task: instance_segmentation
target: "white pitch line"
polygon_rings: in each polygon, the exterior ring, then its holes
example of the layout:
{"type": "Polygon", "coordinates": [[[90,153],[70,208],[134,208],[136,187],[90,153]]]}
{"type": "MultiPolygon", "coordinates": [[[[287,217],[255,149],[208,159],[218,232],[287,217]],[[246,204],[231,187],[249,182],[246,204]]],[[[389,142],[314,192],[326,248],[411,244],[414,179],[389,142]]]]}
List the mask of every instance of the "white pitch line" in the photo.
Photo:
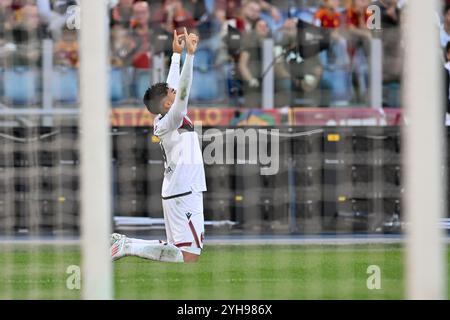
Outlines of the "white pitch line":
{"type": "Polygon", "coordinates": [[[403,243],[403,239],[381,238],[366,238],[362,239],[344,238],[336,238],[328,239],[330,238],[322,239],[318,238],[310,239],[303,239],[295,238],[291,239],[288,238],[284,239],[213,239],[205,240],[205,245],[343,245],[366,244],[399,244],[403,243]]]}
{"type": "MultiPolygon", "coordinates": [[[[228,245],[256,245],[254,246],[261,245],[357,245],[380,244],[403,244],[406,240],[400,236],[396,237],[389,236],[385,237],[381,236],[351,237],[338,236],[334,237],[327,236],[325,237],[285,237],[276,237],[272,238],[264,237],[259,238],[253,237],[231,237],[227,238],[221,237],[210,237],[205,240],[205,246],[228,245]]],[[[82,243],[78,238],[67,239],[37,238],[24,239],[9,238],[0,238],[0,249],[2,246],[15,245],[31,245],[78,246],[82,243]]],[[[450,245],[450,237],[445,237],[445,242],[450,245]]]]}

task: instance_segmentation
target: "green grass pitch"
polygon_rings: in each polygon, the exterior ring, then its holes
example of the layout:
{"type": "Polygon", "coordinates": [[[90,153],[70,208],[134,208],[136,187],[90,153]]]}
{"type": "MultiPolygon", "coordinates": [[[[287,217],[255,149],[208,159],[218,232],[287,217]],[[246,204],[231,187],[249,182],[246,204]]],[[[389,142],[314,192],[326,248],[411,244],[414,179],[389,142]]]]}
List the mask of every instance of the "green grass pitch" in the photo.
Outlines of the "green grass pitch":
{"type": "MultiPolygon", "coordinates": [[[[114,283],[116,299],[404,299],[404,249],[399,245],[351,245],[339,246],[301,245],[243,246],[210,246],[205,249],[198,264],[171,264],[154,262],[133,257],[126,257],[114,263],[114,283]],[[381,289],[369,290],[367,286],[368,273],[367,268],[372,265],[379,266],[381,273],[381,289]]],[[[80,290],[68,290],[66,282],[70,275],[66,273],[68,265],[80,265],[80,253],[78,247],[24,246],[11,246],[0,246],[0,264],[2,268],[0,275],[0,299],[79,299],[81,295],[80,290]]],[[[447,255],[450,262],[450,250],[447,255]]]]}

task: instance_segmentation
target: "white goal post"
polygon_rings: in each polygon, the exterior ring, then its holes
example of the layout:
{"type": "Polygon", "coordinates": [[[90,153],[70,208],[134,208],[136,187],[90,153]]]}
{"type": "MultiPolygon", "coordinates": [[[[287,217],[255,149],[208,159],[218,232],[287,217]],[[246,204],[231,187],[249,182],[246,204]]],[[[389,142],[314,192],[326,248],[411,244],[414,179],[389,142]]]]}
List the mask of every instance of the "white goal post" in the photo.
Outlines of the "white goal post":
{"type": "Polygon", "coordinates": [[[81,220],[82,242],[82,294],[84,299],[109,299],[113,298],[112,277],[112,265],[109,252],[109,235],[111,231],[111,199],[110,166],[111,145],[109,132],[110,128],[108,88],[108,56],[109,40],[107,0],[81,0],[81,45],[80,49],[81,65],[81,76],[80,80],[81,94],[81,109],[80,126],[81,142],[80,146],[81,160],[81,220]]]}
{"type": "Polygon", "coordinates": [[[406,7],[406,21],[403,21],[406,59],[404,83],[404,106],[406,113],[406,123],[403,128],[404,146],[403,156],[405,167],[405,206],[403,210],[407,216],[408,225],[406,253],[406,299],[446,299],[446,281],[444,253],[444,236],[442,230],[438,228],[438,222],[445,211],[445,180],[443,170],[445,149],[443,104],[440,76],[443,70],[439,48],[439,30],[436,20],[436,12],[440,11],[439,0],[409,0],[406,7]]]}

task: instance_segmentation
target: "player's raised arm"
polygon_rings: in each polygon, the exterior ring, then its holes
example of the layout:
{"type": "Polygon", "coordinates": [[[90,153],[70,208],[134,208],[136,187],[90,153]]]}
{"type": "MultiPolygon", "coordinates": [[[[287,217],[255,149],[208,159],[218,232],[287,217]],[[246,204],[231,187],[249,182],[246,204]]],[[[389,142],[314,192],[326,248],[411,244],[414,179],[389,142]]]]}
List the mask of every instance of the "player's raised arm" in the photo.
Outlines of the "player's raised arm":
{"type": "Polygon", "coordinates": [[[186,28],[184,34],[186,41],[187,53],[186,57],[181,74],[180,81],[176,95],[175,101],[173,105],[168,112],[166,116],[172,127],[178,127],[183,119],[187,114],[187,109],[188,99],[191,87],[192,81],[193,69],[193,65],[194,55],[196,51],[198,42],[198,36],[192,33],[188,35],[186,28]]]}
{"type": "Polygon", "coordinates": [[[169,88],[177,89],[179,84],[180,74],[180,60],[181,54],[185,46],[185,34],[178,35],[176,30],[174,30],[174,34],[172,46],[173,48],[173,54],[171,58],[171,63],[168,76],[167,81],[169,88]]]}

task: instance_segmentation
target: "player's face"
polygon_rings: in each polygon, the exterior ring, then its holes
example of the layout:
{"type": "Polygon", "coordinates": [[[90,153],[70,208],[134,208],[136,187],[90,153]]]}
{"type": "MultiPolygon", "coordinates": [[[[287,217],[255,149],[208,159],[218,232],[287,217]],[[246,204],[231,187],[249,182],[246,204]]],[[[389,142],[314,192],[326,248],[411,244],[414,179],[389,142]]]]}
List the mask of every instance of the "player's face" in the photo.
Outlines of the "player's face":
{"type": "Polygon", "coordinates": [[[450,10],[448,10],[445,15],[445,23],[448,25],[450,25],[450,10]]]}
{"type": "Polygon", "coordinates": [[[175,100],[176,94],[176,90],[172,88],[169,88],[168,91],[167,96],[164,100],[163,105],[163,111],[162,109],[163,114],[167,113],[169,111],[175,100]]]}

